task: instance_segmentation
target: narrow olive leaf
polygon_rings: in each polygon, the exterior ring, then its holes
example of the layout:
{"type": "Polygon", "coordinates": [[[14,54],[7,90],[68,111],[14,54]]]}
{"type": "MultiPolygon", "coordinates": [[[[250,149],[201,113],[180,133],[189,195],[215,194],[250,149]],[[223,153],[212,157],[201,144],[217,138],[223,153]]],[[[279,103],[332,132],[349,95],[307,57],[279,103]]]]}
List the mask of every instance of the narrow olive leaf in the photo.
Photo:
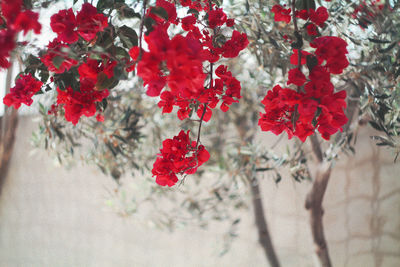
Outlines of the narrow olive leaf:
{"type": "Polygon", "coordinates": [[[276,174],[275,183],[278,184],[282,179],[282,175],[281,177],[280,173],[278,173],[276,174]]]}
{"type": "Polygon", "coordinates": [[[384,44],[387,43],[391,43],[391,41],[387,40],[382,40],[370,38],[368,38],[368,40],[374,43],[384,44]]]}
{"type": "Polygon", "coordinates": [[[396,46],[397,42],[394,42],[387,47],[388,48],[380,49],[377,51],[380,53],[384,53],[388,52],[394,48],[396,46]]]}
{"type": "Polygon", "coordinates": [[[122,43],[125,47],[129,49],[130,48],[138,45],[138,36],[135,30],[125,25],[124,25],[118,29],[118,35],[122,43]]]}
{"type": "Polygon", "coordinates": [[[369,124],[375,129],[379,131],[382,131],[382,127],[377,123],[373,121],[369,121],[369,124]]]}
{"type": "Polygon", "coordinates": [[[166,10],[162,7],[160,6],[156,6],[158,7],[153,7],[150,9],[150,13],[152,13],[163,19],[168,20],[168,14],[166,10]]]}

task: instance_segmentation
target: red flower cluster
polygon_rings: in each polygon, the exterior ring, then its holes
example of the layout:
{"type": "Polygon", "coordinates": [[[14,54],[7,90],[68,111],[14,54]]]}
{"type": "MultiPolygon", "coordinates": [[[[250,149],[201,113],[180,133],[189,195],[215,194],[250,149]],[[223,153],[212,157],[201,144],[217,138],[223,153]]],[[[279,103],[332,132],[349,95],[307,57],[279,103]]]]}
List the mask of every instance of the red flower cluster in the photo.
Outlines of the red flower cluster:
{"type": "Polygon", "coordinates": [[[95,115],[96,111],[96,102],[101,102],[104,98],[108,97],[109,93],[107,89],[101,91],[95,90],[94,83],[87,79],[85,79],[80,82],[80,91],[75,91],[69,86],[64,92],[58,88],[57,89],[58,94],[57,99],[57,104],[62,105],[65,111],[65,119],[71,122],[75,125],[77,124],[81,116],[85,115],[86,117],[90,117],[95,115]]]}
{"type": "MultiPolygon", "coordinates": [[[[147,14],[155,20],[157,24],[149,35],[145,37],[149,51],[142,51],[141,59],[137,65],[137,73],[143,80],[149,96],[160,96],[161,99],[158,106],[163,109],[163,113],[171,113],[174,105],[179,108],[177,115],[182,120],[189,117],[194,106],[201,105],[197,113],[199,118],[203,117],[203,121],[208,121],[212,114],[211,109],[216,107],[219,101],[222,100],[221,109],[225,112],[233,102],[237,102],[240,97],[240,83],[225,69],[226,74],[224,79],[217,79],[209,82],[208,89],[204,85],[207,75],[202,69],[205,62],[213,63],[219,60],[221,56],[228,58],[236,57],[248,44],[247,35],[234,30],[230,39],[219,44],[216,40],[217,36],[213,35],[206,29],[200,30],[196,24],[198,19],[193,15],[187,16],[180,20],[176,16],[175,5],[164,0],[157,0],[157,6],[165,9],[169,15],[167,20],[161,18],[152,13],[150,8],[147,14]],[[180,21],[182,29],[188,32],[185,36],[179,34],[170,39],[167,32],[171,24],[179,24],[180,21]],[[201,115],[206,107],[205,116],[201,115]],[[162,90],[167,86],[169,90],[162,90]]],[[[224,25],[233,26],[234,21],[228,18],[221,8],[216,8],[208,12],[208,27],[215,30],[224,25]]],[[[130,51],[131,56],[135,61],[139,55],[139,48],[134,46],[130,51]]],[[[185,1],[185,6],[190,4],[185,1]]]]}
{"type": "Polygon", "coordinates": [[[314,36],[318,35],[317,26],[322,27],[324,26],[324,24],[329,17],[328,10],[324,7],[319,7],[315,10],[313,9],[305,10],[301,10],[296,12],[296,17],[307,21],[306,27],[307,31],[307,32],[310,36],[314,36]]]}
{"type": "MultiPolygon", "coordinates": [[[[241,98],[241,84],[223,64],[214,70],[217,78],[213,78],[214,73],[213,66],[221,57],[230,58],[236,57],[249,43],[246,34],[233,30],[230,38],[222,35],[221,26],[233,27],[235,21],[227,17],[222,8],[218,8],[213,4],[210,8],[209,1],[199,1],[181,0],[181,5],[200,11],[206,11],[208,16],[204,16],[205,22],[199,21],[200,15],[196,14],[189,15],[181,19],[177,18],[175,5],[164,0],[157,0],[157,6],[149,9],[147,13],[156,23],[152,32],[144,38],[148,46],[148,51],[139,51],[139,47],[133,47],[129,53],[134,61],[141,55],[136,67],[137,73],[143,80],[149,96],[160,96],[159,106],[164,114],[172,112],[174,105],[179,108],[177,114],[178,118],[182,120],[189,117],[196,108],[197,116],[204,121],[208,121],[212,115],[212,111],[221,100],[220,108],[224,112],[228,110],[230,105],[241,98]],[[186,35],[178,34],[170,39],[168,35],[168,29],[171,24],[180,25],[183,30],[187,32],[186,35]],[[164,19],[156,15],[156,8],[162,8],[168,13],[168,18],[164,19]],[[209,73],[204,73],[204,65],[211,69],[209,73]],[[210,78],[207,82],[207,74],[210,78]],[[204,28],[200,28],[203,24],[204,28]]],[[[172,186],[178,181],[177,174],[193,174],[200,165],[209,159],[209,154],[203,146],[189,140],[189,132],[181,131],[177,137],[165,140],[159,156],[153,166],[153,173],[158,184],[172,186]]],[[[131,65],[128,70],[134,70],[131,65]]]]}
{"type": "Polygon", "coordinates": [[[12,106],[17,109],[23,104],[29,106],[33,103],[32,96],[41,89],[43,83],[37,80],[31,76],[31,74],[26,75],[21,75],[17,81],[14,87],[10,89],[10,93],[5,96],[3,100],[3,103],[8,106],[12,106]]]}
{"type": "Polygon", "coordinates": [[[107,18],[102,14],[98,14],[95,7],[88,3],[83,3],[81,10],[77,13],[76,17],[71,9],[65,10],[61,10],[56,14],[51,17],[51,21],[50,25],[53,31],[53,32],[57,33],[58,39],[62,42],[69,43],[69,44],[77,42],[80,36],[85,40],[89,42],[95,38],[97,33],[103,31],[108,25],[107,18]]]}
{"type": "Polygon", "coordinates": [[[179,136],[174,136],[173,139],[167,139],[163,141],[163,146],[153,166],[152,174],[156,177],[156,183],[162,186],[174,186],[178,180],[176,174],[192,174],[196,172],[197,168],[209,159],[210,155],[203,145],[197,146],[196,141],[191,141],[189,137],[189,130],[185,133],[182,129],[178,135],[179,136]]]}
{"type": "MultiPolygon", "coordinates": [[[[62,10],[52,16],[50,25],[53,31],[57,34],[57,38],[49,43],[47,53],[40,58],[49,71],[59,74],[61,74],[69,70],[80,63],[76,59],[70,58],[68,53],[70,44],[77,42],[80,37],[89,42],[95,39],[97,33],[102,31],[108,26],[107,17],[98,13],[96,8],[88,3],[84,3],[80,11],[75,15],[72,9],[62,10]]],[[[82,63],[78,68],[80,87],[76,88],[67,87],[64,91],[57,87],[57,105],[52,106],[51,114],[56,114],[59,106],[64,108],[66,120],[71,122],[76,126],[81,116],[94,116],[96,112],[96,102],[100,102],[109,95],[108,90],[100,86],[104,79],[111,79],[114,75],[114,68],[118,62],[105,58],[99,61],[88,58],[85,63],[82,63]]],[[[103,116],[99,114],[96,118],[99,121],[104,121],[103,116]]]]}
{"type": "Polygon", "coordinates": [[[15,42],[16,36],[18,32],[23,31],[25,36],[28,31],[33,30],[35,34],[39,34],[41,30],[41,26],[38,20],[39,14],[31,11],[32,10],[24,10],[22,0],[1,0],[1,14],[4,19],[6,24],[4,29],[0,30],[0,68],[9,68],[9,63],[8,59],[12,50],[15,48],[15,42]]]}
{"type": "Polygon", "coordinates": [[[47,53],[40,59],[48,69],[50,71],[59,74],[69,70],[72,67],[78,64],[78,61],[68,57],[68,53],[64,52],[69,50],[68,45],[62,43],[57,39],[55,39],[49,43],[47,47],[47,53]],[[57,60],[60,62],[57,66],[54,65],[57,60]]]}
{"type": "MultiPolygon", "coordinates": [[[[260,113],[259,125],[263,131],[270,131],[277,135],[285,131],[287,132],[289,139],[296,136],[304,142],[308,136],[312,135],[317,129],[325,140],[329,140],[331,135],[337,132],[348,121],[343,110],[346,106],[346,91],[341,91],[334,94],[334,87],[330,80],[330,74],[340,74],[349,64],[346,57],[347,52],[346,47],[346,42],[338,37],[325,36],[315,39],[310,45],[316,49],[315,56],[307,52],[302,51],[300,64],[306,64],[306,57],[315,57],[317,65],[312,67],[307,80],[305,75],[301,72],[299,68],[294,68],[289,71],[288,84],[295,84],[300,88],[304,85],[304,92],[300,92],[289,88],[282,88],[278,85],[274,87],[272,91],[269,91],[264,99],[261,103],[265,105],[265,113],[260,113]]],[[[297,65],[299,55],[297,50],[295,49],[290,62],[297,65]]]]}
{"type": "Polygon", "coordinates": [[[274,5],[271,10],[275,15],[274,18],[274,20],[278,22],[278,21],[282,21],[288,23],[286,24],[290,23],[291,19],[291,14],[290,16],[291,10],[290,8],[286,9],[280,5],[274,5]]]}

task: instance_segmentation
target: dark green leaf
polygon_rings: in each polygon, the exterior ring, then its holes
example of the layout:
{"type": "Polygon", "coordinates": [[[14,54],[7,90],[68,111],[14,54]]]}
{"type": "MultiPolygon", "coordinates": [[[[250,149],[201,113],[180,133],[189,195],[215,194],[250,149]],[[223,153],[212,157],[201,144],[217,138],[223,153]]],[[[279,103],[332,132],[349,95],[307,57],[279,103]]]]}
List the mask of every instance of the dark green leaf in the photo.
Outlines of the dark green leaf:
{"type": "Polygon", "coordinates": [[[113,8],[114,2],[114,0],[99,0],[96,7],[97,7],[97,9],[101,11],[105,9],[112,8],[113,8]]]}
{"type": "Polygon", "coordinates": [[[370,38],[368,38],[368,40],[374,43],[384,44],[387,43],[391,43],[391,41],[387,40],[382,40],[370,38]]]}
{"type": "Polygon", "coordinates": [[[168,14],[166,10],[163,7],[159,6],[155,6],[157,7],[153,7],[150,9],[150,13],[152,13],[163,19],[168,20],[168,14]]]}
{"type": "Polygon", "coordinates": [[[59,69],[63,62],[64,62],[64,58],[60,56],[55,56],[52,60],[52,62],[56,69],[59,69]]]}
{"type": "Polygon", "coordinates": [[[315,56],[311,55],[307,55],[306,59],[306,63],[307,67],[309,69],[310,73],[314,67],[318,65],[318,60],[315,56]]]}
{"type": "Polygon", "coordinates": [[[369,124],[375,129],[379,131],[382,131],[382,127],[377,123],[373,121],[369,121],[369,124]]]}
{"type": "Polygon", "coordinates": [[[199,11],[195,9],[189,9],[187,12],[187,14],[194,14],[197,18],[199,14],[199,11]]]}
{"type": "Polygon", "coordinates": [[[131,8],[126,5],[123,5],[119,8],[118,12],[122,18],[141,18],[141,15],[138,13],[134,11],[135,10],[131,8]]]}
{"type": "Polygon", "coordinates": [[[153,25],[155,25],[155,21],[151,18],[150,17],[146,17],[144,20],[144,24],[147,30],[146,33],[147,36],[153,29],[153,25]]]}
{"type": "Polygon", "coordinates": [[[125,47],[129,49],[130,48],[138,45],[138,37],[136,31],[131,28],[125,25],[121,27],[120,27],[118,31],[118,35],[122,43],[125,47]]]}

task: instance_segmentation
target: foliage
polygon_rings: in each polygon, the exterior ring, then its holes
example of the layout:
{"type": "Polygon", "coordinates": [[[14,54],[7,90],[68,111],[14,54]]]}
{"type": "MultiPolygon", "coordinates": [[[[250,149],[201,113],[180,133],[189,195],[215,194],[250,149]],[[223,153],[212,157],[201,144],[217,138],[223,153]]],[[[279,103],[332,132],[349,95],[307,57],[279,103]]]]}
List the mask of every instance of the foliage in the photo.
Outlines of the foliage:
{"type": "MultiPolygon", "coordinates": [[[[310,148],[302,142],[318,131],[325,139],[323,157],[332,162],[342,153],[354,153],[353,147],[359,127],[368,124],[378,132],[373,138],[379,146],[386,146],[394,151],[394,162],[400,152],[399,126],[400,120],[400,44],[398,1],[325,1],[299,0],[284,4],[270,1],[232,0],[228,2],[208,1],[181,1],[175,4],[164,0],[150,1],[99,0],[92,4],[75,1],[68,8],[51,15],[51,27],[57,37],[44,48],[33,42],[16,42],[17,32],[38,31],[37,16],[31,16],[32,23],[23,23],[7,13],[7,5],[19,10],[15,14],[53,6],[51,1],[2,1],[3,24],[0,36],[1,49],[0,58],[1,68],[9,67],[8,60],[13,52],[26,66],[4,103],[18,108],[21,103],[28,105],[32,103],[31,97],[42,102],[39,111],[43,119],[40,128],[33,136],[37,146],[53,150],[62,164],[81,158],[96,165],[105,173],[112,176],[119,184],[124,174],[131,173],[135,180],[124,183],[134,183],[134,200],[123,206],[127,213],[133,213],[148,202],[157,210],[150,217],[159,224],[173,229],[177,224],[196,221],[203,227],[212,219],[227,221],[234,227],[240,220],[233,211],[248,207],[249,173],[257,175],[266,172],[278,184],[287,170],[295,181],[311,180],[308,164],[311,158],[310,148]],[[21,83],[32,76],[43,85],[41,90],[27,90],[20,94],[21,83]],[[177,128],[191,132],[188,140],[170,145],[167,136],[178,136],[177,128]],[[259,131],[258,124],[264,129],[280,135],[270,149],[263,145],[262,138],[274,138],[259,131]],[[299,138],[286,147],[281,146],[282,131],[299,138]],[[177,174],[183,175],[175,189],[159,188],[150,176],[151,168],[158,184],[173,186],[178,181],[177,174]],[[205,160],[204,151],[210,154],[209,161],[205,160]],[[28,43],[33,49],[23,49],[28,43]],[[295,84],[283,88],[287,82],[295,84]],[[301,12],[293,16],[294,10],[301,12]]],[[[121,186],[113,203],[128,189],[121,186]]]]}

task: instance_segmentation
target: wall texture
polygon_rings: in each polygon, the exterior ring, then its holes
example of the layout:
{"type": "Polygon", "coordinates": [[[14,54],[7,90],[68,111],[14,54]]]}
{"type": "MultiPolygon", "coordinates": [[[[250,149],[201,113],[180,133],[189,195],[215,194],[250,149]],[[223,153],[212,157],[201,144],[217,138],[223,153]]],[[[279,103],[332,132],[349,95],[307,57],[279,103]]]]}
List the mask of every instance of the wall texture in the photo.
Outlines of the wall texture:
{"type": "MultiPolygon", "coordinates": [[[[239,230],[239,236],[234,242],[231,250],[223,257],[218,257],[218,251],[223,239],[224,229],[218,226],[210,227],[206,230],[190,227],[171,233],[154,229],[144,222],[132,217],[119,216],[104,205],[109,191],[115,188],[115,183],[91,167],[79,167],[68,171],[53,164],[53,160],[44,152],[31,156],[29,140],[31,130],[35,127],[30,118],[23,118],[19,126],[17,141],[8,176],[4,183],[0,198],[0,267],[29,266],[184,266],[267,266],[264,255],[258,244],[252,213],[245,214],[239,230]]],[[[326,213],[324,219],[329,246],[334,266],[363,267],[375,266],[390,267],[400,266],[400,163],[393,164],[393,155],[385,149],[379,149],[370,141],[368,133],[361,132],[357,143],[355,156],[343,157],[335,166],[328,188],[324,204],[326,213]]],[[[310,183],[297,184],[286,178],[277,186],[269,179],[264,179],[261,186],[266,212],[274,242],[283,266],[314,266],[315,261],[308,222],[308,214],[304,208],[304,198],[310,187],[310,183]]]]}

